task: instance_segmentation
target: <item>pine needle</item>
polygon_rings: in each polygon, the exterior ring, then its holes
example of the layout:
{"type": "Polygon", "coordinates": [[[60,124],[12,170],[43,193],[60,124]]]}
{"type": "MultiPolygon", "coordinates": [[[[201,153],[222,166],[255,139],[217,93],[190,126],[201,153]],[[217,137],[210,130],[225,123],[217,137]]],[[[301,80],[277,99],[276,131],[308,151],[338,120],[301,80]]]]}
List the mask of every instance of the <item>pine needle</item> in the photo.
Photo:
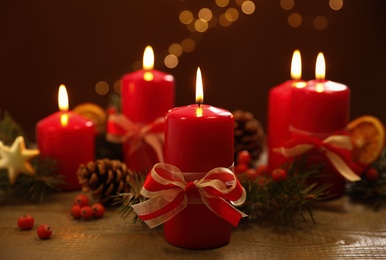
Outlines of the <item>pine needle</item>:
{"type": "Polygon", "coordinates": [[[32,202],[36,202],[40,203],[44,201],[48,195],[59,191],[58,186],[64,182],[63,177],[54,173],[56,161],[48,159],[42,159],[38,157],[34,159],[33,158],[32,163],[36,171],[36,176],[20,175],[19,176],[13,188],[13,194],[16,194],[21,197],[32,202]]]}
{"type": "Polygon", "coordinates": [[[138,173],[134,173],[133,177],[131,181],[127,181],[127,183],[130,187],[131,192],[127,193],[122,193],[111,197],[116,201],[112,204],[115,205],[120,205],[119,209],[119,213],[120,213],[122,218],[125,219],[131,215],[134,214],[133,219],[132,217],[132,222],[135,223],[140,220],[133,210],[132,205],[134,205],[142,202],[146,200],[146,198],[142,196],[140,192],[142,188],[145,178],[144,174],[138,173]]]}
{"type": "Polygon", "coordinates": [[[310,208],[308,204],[313,201],[323,200],[331,197],[326,190],[332,185],[319,185],[316,183],[309,183],[309,179],[317,176],[320,171],[320,166],[311,169],[306,167],[306,158],[296,160],[292,163],[286,166],[287,173],[287,177],[284,181],[275,182],[268,176],[260,176],[253,180],[238,175],[241,182],[247,193],[247,199],[243,206],[240,207],[241,210],[249,215],[248,219],[253,221],[262,220],[266,218],[279,220],[284,224],[295,227],[296,223],[295,219],[297,215],[303,222],[308,221],[303,211],[306,211],[312,222],[316,223],[310,208]]]}
{"type": "MultiPolygon", "coordinates": [[[[56,161],[48,159],[43,160],[38,157],[34,157],[31,161],[33,167],[36,173],[34,176],[29,176],[24,174],[20,174],[13,185],[10,184],[8,178],[7,169],[0,169],[0,202],[5,203],[12,199],[19,198],[26,199],[33,202],[41,202],[45,199],[47,195],[58,190],[58,185],[63,182],[63,177],[54,174],[55,166],[56,161]]],[[[0,140],[6,145],[11,145],[18,136],[23,136],[27,147],[29,146],[25,133],[18,123],[15,122],[8,112],[0,113],[0,140]]]]}
{"type": "Polygon", "coordinates": [[[379,158],[371,167],[376,169],[379,174],[379,178],[376,180],[370,180],[364,172],[361,176],[361,180],[349,184],[347,190],[348,190],[348,194],[354,201],[366,203],[373,207],[374,210],[379,210],[382,206],[386,205],[386,149],[381,154],[379,158]]]}

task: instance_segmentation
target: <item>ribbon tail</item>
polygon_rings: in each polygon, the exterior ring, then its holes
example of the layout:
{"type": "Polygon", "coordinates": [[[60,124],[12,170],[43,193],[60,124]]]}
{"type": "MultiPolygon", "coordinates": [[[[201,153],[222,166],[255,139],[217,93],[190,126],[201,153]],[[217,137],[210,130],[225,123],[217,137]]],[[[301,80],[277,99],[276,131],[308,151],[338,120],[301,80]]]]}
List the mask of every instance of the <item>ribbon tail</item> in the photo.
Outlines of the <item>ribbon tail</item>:
{"type": "Polygon", "coordinates": [[[127,140],[127,136],[125,136],[125,132],[126,133],[130,127],[134,124],[122,114],[118,114],[114,113],[109,115],[107,125],[107,130],[106,139],[111,142],[116,143],[121,143],[126,141],[127,140]]]}
{"type": "Polygon", "coordinates": [[[293,147],[289,148],[282,147],[276,148],[275,148],[272,150],[281,154],[286,157],[293,157],[304,153],[310,150],[314,147],[313,145],[305,144],[300,144],[302,145],[297,145],[293,147]]]}
{"type": "Polygon", "coordinates": [[[151,146],[155,152],[157,156],[158,160],[158,162],[163,162],[163,134],[148,134],[144,136],[144,138],[145,142],[151,146]]]}
{"type": "Polygon", "coordinates": [[[113,143],[121,143],[123,142],[123,138],[119,135],[116,135],[108,133],[106,135],[106,140],[113,143]]]}
{"type": "Polygon", "coordinates": [[[141,147],[143,143],[142,144],[142,140],[137,137],[134,138],[129,141],[129,149],[128,153],[131,155],[141,147]]]}
{"type": "Polygon", "coordinates": [[[144,221],[151,229],[169,220],[183,210],[187,205],[187,198],[183,192],[180,192],[174,199],[174,200],[170,202],[165,200],[163,196],[155,197],[143,202],[138,204],[132,205],[132,207],[140,219],[144,221]]]}
{"type": "Polygon", "coordinates": [[[111,130],[108,130],[105,136],[107,141],[114,143],[118,143],[117,144],[126,142],[131,136],[127,133],[119,133],[110,129],[111,130]]]}
{"type": "Polygon", "coordinates": [[[239,198],[238,200],[234,201],[230,201],[232,205],[239,206],[243,204],[245,202],[246,198],[246,192],[244,188],[242,187],[240,183],[237,184],[241,186],[240,187],[242,190],[242,194],[239,198]]]}
{"type": "Polygon", "coordinates": [[[231,224],[235,227],[237,227],[238,223],[239,223],[240,219],[247,216],[246,214],[238,210],[222,198],[205,197],[207,196],[201,194],[201,197],[203,202],[211,211],[231,224]]]}
{"type": "Polygon", "coordinates": [[[353,172],[350,167],[346,164],[342,158],[341,158],[336,154],[326,149],[325,154],[332,164],[333,164],[336,169],[343,177],[349,181],[353,182],[358,181],[361,179],[358,175],[353,172]]]}
{"type": "Polygon", "coordinates": [[[349,136],[337,135],[334,135],[327,137],[323,142],[331,145],[338,148],[345,149],[350,151],[353,149],[352,144],[352,142],[349,136]]]}

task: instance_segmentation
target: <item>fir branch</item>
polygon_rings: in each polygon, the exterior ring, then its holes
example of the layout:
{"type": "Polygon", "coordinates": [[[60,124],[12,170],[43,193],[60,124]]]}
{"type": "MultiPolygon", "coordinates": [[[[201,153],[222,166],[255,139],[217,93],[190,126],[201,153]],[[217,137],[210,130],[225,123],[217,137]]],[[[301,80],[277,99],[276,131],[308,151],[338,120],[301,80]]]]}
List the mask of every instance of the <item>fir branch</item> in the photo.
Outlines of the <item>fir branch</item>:
{"type": "Polygon", "coordinates": [[[13,120],[13,119],[7,111],[6,111],[2,114],[0,110],[0,141],[1,141],[6,145],[11,145],[18,136],[23,136],[26,143],[26,146],[28,146],[28,141],[26,137],[25,133],[21,126],[13,120]]]}
{"type": "Polygon", "coordinates": [[[248,177],[244,174],[238,176],[247,193],[247,198],[245,203],[240,209],[244,212],[249,215],[248,219],[253,221],[260,220],[267,218],[275,218],[280,221],[291,226],[296,226],[295,217],[298,216],[305,222],[307,219],[303,212],[307,212],[310,219],[315,223],[315,219],[309,206],[310,202],[326,199],[330,197],[326,190],[331,185],[319,185],[316,183],[309,183],[310,178],[317,177],[320,171],[319,167],[311,168],[306,168],[306,160],[303,158],[295,161],[286,167],[287,177],[284,181],[274,182],[269,175],[260,175],[253,179],[248,177]]]}
{"type": "Polygon", "coordinates": [[[11,186],[8,179],[7,172],[5,169],[1,169],[0,172],[0,204],[5,204],[5,202],[9,199],[10,195],[11,186]]]}
{"type": "Polygon", "coordinates": [[[59,175],[55,173],[56,165],[56,161],[51,159],[45,158],[35,157],[31,162],[36,172],[35,176],[20,175],[17,180],[14,187],[14,193],[19,194],[21,198],[26,199],[32,202],[38,202],[40,203],[44,201],[48,195],[59,191],[59,185],[64,183],[63,176],[59,175]]]}
{"type": "MultiPolygon", "coordinates": [[[[34,176],[22,174],[19,175],[14,185],[10,185],[7,173],[7,169],[0,169],[0,202],[4,203],[8,200],[14,198],[19,198],[26,199],[33,202],[41,202],[51,193],[59,190],[58,186],[64,181],[62,176],[60,176],[54,173],[56,161],[49,159],[41,159],[40,157],[36,157],[31,160],[32,165],[36,172],[34,176]]],[[[25,141],[26,146],[29,146],[25,133],[19,124],[15,122],[8,112],[4,112],[2,115],[0,112],[0,140],[6,145],[11,145],[18,136],[23,136],[25,141]]]]}
{"type": "Polygon", "coordinates": [[[386,205],[386,148],[381,154],[378,160],[368,169],[361,175],[361,180],[353,183],[348,184],[347,193],[354,201],[366,203],[373,207],[374,210],[377,210],[386,205]],[[370,178],[365,172],[370,169],[373,168],[379,172],[379,178],[375,180],[370,178]]]}
{"type": "Polygon", "coordinates": [[[125,219],[132,214],[134,214],[133,219],[132,217],[132,222],[135,223],[140,220],[133,210],[132,205],[140,203],[148,199],[142,196],[140,192],[143,186],[145,178],[145,175],[140,173],[134,173],[131,179],[127,180],[127,183],[130,187],[131,192],[127,193],[122,193],[111,197],[116,201],[112,205],[120,205],[119,212],[124,220],[125,219]]]}
{"type": "Polygon", "coordinates": [[[7,176],[7,172],[4,169],[0,171],[0,202],[4,203],[10,199],[24,199],[32,202],[36,202],[40,203],[44,201],[48,195],[59,191],[58,186],[64,182],[63,177],[54,173],[56,161],[49,159],[41,159],[40,157],[36,157],[31,160],[32,165],[36,172],[34,176],[24,175],[26,174],[20,174],[16,180],[15,184],[11,185],[7,176]]]}

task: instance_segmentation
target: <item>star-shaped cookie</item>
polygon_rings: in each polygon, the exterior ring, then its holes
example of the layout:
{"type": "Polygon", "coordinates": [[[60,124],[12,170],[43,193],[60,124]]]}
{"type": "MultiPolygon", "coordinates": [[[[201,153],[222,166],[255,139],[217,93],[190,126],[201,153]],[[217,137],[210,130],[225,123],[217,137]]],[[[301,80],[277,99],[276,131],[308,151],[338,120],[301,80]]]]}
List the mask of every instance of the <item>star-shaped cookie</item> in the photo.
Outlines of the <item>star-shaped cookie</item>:
{"type": "Polygon", "coordinates": [[[26,174],[34,177],[35,171],[34,169],[28,161],[28,160],[35,156],[39,155],[39,150],[30,150],[26,149],[24,139],[22,136],[16,138],[11,147],[6,146],[0,142],[0,168],[4,168],[8,169],[8,174],[10,185],[14,184],[17,178],[20,173],[26,174]]]}

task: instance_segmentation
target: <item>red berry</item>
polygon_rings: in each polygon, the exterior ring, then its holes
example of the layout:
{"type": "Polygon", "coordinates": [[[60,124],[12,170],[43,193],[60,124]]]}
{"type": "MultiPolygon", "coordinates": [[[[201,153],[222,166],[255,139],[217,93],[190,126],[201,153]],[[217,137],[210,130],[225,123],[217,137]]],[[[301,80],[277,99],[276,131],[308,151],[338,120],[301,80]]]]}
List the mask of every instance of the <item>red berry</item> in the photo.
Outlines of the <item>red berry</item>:
{"type": "Polygon", "coordinates": [[[78,205],[73,205],[70,212],[74,219],[77,219],[81,218],[81,210],[82,208],[78,205]]]}
{"type": "Polygon", "coordinates": [[[283,169],[279,168],[274,170],[273,170],[271,174],[273,181],[277,182],[285,180],[287,176],[287,172],[283,169]]]}
{"type": "Polygon", "coordinates": [[[40,239],[48,239],[50,238],[52,234],[52,230],[50,226],[46,224],[42,224],[44,225],[40,225],[37,230],[37,235],[38,235],[40,239]]]}
{"type": "Polygon", "coordinates": [[[249,168],[251,169],[246,169],[248,170],[244,173],[248,176],[248,178],[251,180],[255,179],[257,175],[256,176],[256,172],[255,169],[249,168]]]}
{"type": "Polygon", "coordinates": [[[89,200],[87,196],[83,194],[80,194],[76,196],[74,200],[74,205],[79,205],[81,207],[87,206],[89,204],[89,200]]]}
{"type": "Polygon", "coordinates": [[[243,150],[239,152],[237,156],[237,164],[249,164],[251,159],[251,157],[250,153],[246,150],[243,150]]]}
{"type": "Polygon", "coordinates": [[[247,164],[243,163],[240,164],[239,163],[236,167],[235,165],[235,172],[236,174],[245,173],[249,168],[247,164]]]}
{"type": "Polygon", "coordinates": [[[30,215],[27,214],[20,217],[19,218],[17,222],[18,225],[21,230],[29,230],[33,227],[34,223],[34,218],[30,215]]]}
{"type": "Polygon", "coordinates": [[[260,165],[256,167],[256,175],[262,176],[267,175],[268,175],[268,166],[266,165],[260,165]]]}
{"type": "Polygon", "coordinates": [[[93,216],[93,211],[91,207],[89,206],[84,206],[81,210],[81,217],[86,220],[90,220],[93,216]]]}
{"type": "Polygon", "coordinates": [[[105,208],[101,203],[97,203],[92,206],[93,216],[97,218],[101,218],[104,214],[105,210],[105,208]]]}
{"type": "Polygon", "coordinates": [[[368,180],[374,182],[372,181],[377,181],[380,177],[380,175],[377,169],[373,168],[370,168],[366,170],[366,176],[368,180]]]}

